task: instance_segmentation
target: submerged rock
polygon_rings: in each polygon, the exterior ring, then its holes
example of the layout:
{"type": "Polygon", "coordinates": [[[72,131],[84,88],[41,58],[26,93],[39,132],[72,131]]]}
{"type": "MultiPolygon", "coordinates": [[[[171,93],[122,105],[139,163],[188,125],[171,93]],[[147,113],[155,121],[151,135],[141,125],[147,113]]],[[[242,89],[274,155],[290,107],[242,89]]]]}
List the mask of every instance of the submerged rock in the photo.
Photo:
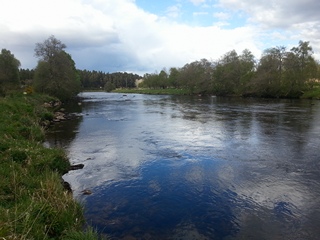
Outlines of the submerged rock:
{"type": "Polygon", "coordinates": [[[84,168],[84,164],[78,164],[74,165],[71,165],[69,169],[70,171],[73,170],[83,169],[84,168]]]}
{"type": "Polygon", "coordinates": [[[88,189],[86,189],[82,191],[82,194],[85,195],[91,195],[92,193],[92,191],[88,189]]]}

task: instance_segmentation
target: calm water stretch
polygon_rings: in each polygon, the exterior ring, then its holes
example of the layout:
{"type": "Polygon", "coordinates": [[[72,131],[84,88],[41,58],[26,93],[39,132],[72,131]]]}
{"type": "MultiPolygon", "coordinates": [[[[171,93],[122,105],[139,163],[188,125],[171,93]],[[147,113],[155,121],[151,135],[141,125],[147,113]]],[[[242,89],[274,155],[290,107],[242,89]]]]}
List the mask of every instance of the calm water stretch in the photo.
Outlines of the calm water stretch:
{"type": "Polygon", "coordinates": [[[56,124],[47,135],[47,144],[65,148],[72,164],[82,163],[86,166],[82,170],[71,171],[63,178],[70,183],[74,192],[74,197],[85,205],[85,216],[88,223],[113,239],[268,239],[320,239],[320,101],[298,100],[275,100],[177,96],[161,96],[91,92],[79,94],[83,97],[81,105],[70,106],[67,110],[77,116],[72,120],[56,124]],[[83,195],[82,190],[90,190],[92,195],[83,195]]]}

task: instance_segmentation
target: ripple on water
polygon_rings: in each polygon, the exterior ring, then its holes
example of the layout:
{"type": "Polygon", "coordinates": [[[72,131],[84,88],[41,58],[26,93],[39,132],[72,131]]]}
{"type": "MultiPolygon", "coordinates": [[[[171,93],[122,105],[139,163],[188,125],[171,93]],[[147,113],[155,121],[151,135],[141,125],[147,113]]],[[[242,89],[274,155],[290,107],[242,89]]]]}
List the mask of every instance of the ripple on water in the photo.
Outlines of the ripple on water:
{"type": "Polygon", "coordinates": [[[191,96],[172,97],[166,96],[127,95],[125,100],[123,94],[85,93],[85,97],[91,97],[81,105],[83,110],[80,118],[75,119],[73,127],[67,124],[54,137],[68,136],[68,140],[62,139],[60,144],[66,147],[72,162],[85,164],[84,169],[69,173],[64,177],[70,180],[72,187],[79,192],[88,188],[93,194],[78,197],[85,205],[87,221],[103,233],[112,235],[114,239],[316,239],[320,234],[320,202],[319,171],[320,167],[318,150],[319,140],[320,104],[316,103],[310,107],[310,103],[305,101],[239,99],[203,97],[201,101],[191,96]]]}

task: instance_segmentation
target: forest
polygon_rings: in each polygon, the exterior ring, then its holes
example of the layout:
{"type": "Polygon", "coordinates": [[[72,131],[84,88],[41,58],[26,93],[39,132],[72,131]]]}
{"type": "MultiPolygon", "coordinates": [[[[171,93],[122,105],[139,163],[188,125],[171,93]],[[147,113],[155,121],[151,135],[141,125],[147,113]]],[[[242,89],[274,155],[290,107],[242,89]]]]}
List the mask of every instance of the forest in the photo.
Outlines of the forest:
{"type": "MultiPolygon", "coordinates": [[[[136,88],[135,82],[137,79],[141,79],[142,77],[136,74],[124,72],[106,73],[101,71],[97,71],[83,70],[77,69],[77,76],[81,83],[81,90],[101,90],[111,91],[118,88],[136,88]]],[[[21,69],[19,70],[21,82],[24,84],[31,84],[34,77],[35,69],[21,69]]]]}
{"type": "Polygon", "coordinates": [[[136,87],[135,82],[137,79],[141,79],[142,77],[136,74],[129,73],[125,72],[105,73],[101,71],[76,70],[78,71],[78,72],[83,89],[97,89],[102,88],[107,91],[111,91],[117,88],[134,88],[136,87]]]}

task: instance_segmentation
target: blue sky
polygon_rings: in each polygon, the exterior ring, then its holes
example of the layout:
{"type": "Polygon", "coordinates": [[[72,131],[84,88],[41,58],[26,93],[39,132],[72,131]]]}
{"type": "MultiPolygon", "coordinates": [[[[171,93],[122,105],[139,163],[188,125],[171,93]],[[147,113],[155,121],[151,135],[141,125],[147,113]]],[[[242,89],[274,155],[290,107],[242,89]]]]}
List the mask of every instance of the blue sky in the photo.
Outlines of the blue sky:
{"type": "Polygon", "coordinates": [[[34,55],[35,43],[42,42],[52,34],[68,46],[66,51],[71,54],[79,69],[97,70],[107,72],[126,71],[140,74],[158,72],[164,68],[181,67],[187,63],[205,58],[209,60],[216,60],[229,51],[235,50],[240,54],[242,50],[248,48],[258,59],[266,48],[278,46],[287,46],[287,50],[298,45],[299,40],[309,41],[313,48],[315,57],[320,60],[320,0],[263,0],[115,0],[9,0],[0,0],[0,48],[5,48],[11,51],[20,61],[23,68],[34,68],[38,62],[34,55]]]}
{"type": "Polygon", "coordinates": [[[205,1],[173,0],[153,1],[153,2],[146,0],[136,0],[136,5],[146,11],[161,17],[165,17],[177,22],[194,26],[199,26],[206,27],[219,24],[227,28],[230,27],[235,27],[245,25],[246,17],[244,13],[226,9],[219,5],[219,1],[205,1]]]}

